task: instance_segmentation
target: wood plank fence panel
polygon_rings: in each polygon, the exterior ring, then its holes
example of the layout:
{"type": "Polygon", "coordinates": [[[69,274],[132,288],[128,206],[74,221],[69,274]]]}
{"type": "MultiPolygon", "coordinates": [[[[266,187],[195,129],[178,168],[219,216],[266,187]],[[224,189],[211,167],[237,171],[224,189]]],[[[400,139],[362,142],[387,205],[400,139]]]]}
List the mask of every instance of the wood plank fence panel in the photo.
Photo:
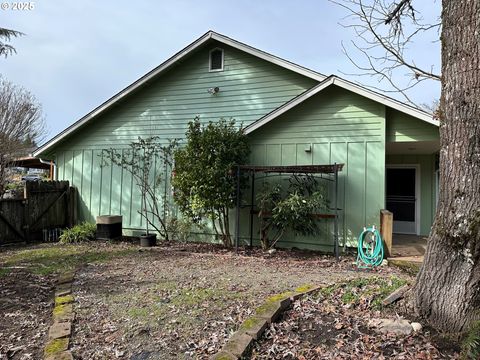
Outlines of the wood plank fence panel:
{"type": "Polygon", "coordinates": [[[69,227],[75,225],[76,221],[75,201],[76,197],[76,192],[75,188],[69,186],[69,181],[46,181],[44,182],[27,182],[25,186],[23,199],[7,200],[0,200],[0,245],[10,243],[35,241],[42,240],[44,231],[53,229],[69,227]]]}

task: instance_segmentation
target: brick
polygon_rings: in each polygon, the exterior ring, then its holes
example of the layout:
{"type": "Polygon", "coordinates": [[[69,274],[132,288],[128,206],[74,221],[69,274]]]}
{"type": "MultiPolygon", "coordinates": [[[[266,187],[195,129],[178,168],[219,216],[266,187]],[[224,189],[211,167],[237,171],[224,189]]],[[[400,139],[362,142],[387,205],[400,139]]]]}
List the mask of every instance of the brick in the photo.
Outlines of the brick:
{"type": "Polygon", "coordinates": [[[240,327],[240,331],[242,331],[251,336],[253,339],[258,340],[262,335],[268,324],[267,320],[265,318],[257,316],[255,316],[245,320],[240,327]]]}
{"type": "Polygon", "coordinates": [[[69,272],[62,274],[57,280],[56,284],[59,285],[72,283],[75,275],[74,272],[69,272]]]}
{"type": "Polygon", "coordinates": [[[73,305],[71,304],[64,304],[60,305],[56,305],[53,311],[53,316],[54,322],[60,322],[73,321],[75,313],[73,311],[73,305]]]}
{"type": "Polygon", "coordinates": [[[57,353],[46,357],[45,360],[73,360],[73,357],[70,351],[62,351],[64,352],[57,353]]]}
{"type": "Polygon", "coordinates": [[[69,338],[61,338],[59,339],[55,339],[48,341],[46,345],[44,350],[45,354],[46,359],[47,358],[61,352],[68,350],[69,344],[69,338]]]}
{"type": "Polygon", "coordinates": [[[212,360],[237,360],[238,358],[238,357],[232,354],[225,351],[221,351],[209,358],[212,360]]]}
{"type": "Polygon", "coordinates": [[[236,332],[227,342],[222,350],[227,353],[231,354],[237,357],[240,357],[247,353],[252,342],[253,342],[253,338],[249,335],[245,333],[241,332],[236,332]]]}
{"type": "Polygon", "coordinates": [[[266,319],[266,320],[269,324],[275,321],[281,314],[285,308],[282,306],[282,302],[280,301],[277,301],[273,302],[267,302],[256,309],[256,315],[259,317],[266,319]]]}
{"type": "Polygon", "coordinates": [[[70,336],[71,334],[71,322],[57,322],[59,323],[54,323],[51,327],[50,325],[49,334],[49,338],[50,340],[55,339],[57,339],[70,336]]]}
{"type": "Polygon", "coordinates": [[[55,298],[55,305],[60,305],[72,303],[74,300],[73,296],[71,295],[66,295],[64,296],[59,296],[55,298]]]}
{"type": "Polygon", "coordinates": [[[55,290],[55,297],[70,295],[72,291],[71,284],[71,283],[69,284],[65,284],[57,286],[55,290]]]}

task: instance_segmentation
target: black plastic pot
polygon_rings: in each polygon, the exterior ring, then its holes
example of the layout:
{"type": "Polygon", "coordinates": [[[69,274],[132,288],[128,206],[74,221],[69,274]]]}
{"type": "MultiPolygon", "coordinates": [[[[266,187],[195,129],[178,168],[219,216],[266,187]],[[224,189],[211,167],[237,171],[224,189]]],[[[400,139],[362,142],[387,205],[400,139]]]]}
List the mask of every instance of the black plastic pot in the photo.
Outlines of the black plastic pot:
{"type": "Polygon", "coordinates": [[[140,246],[145,247],[152,247],[156,245],[156,234],[142,234],[140,237],[140,246]]]}

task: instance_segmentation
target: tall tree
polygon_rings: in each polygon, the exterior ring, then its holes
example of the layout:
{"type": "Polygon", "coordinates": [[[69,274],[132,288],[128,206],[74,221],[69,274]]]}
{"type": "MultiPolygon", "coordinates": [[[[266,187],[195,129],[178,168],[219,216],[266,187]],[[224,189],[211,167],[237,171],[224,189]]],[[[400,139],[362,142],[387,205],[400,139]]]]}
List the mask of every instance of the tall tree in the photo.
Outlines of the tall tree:
{"type": "Polygon", "coordinates": [[[18,37],[24,35],[24,34],[18,31],[8,29],[0,27],[0,56],[3,56],[2,55],[6,57],[11,54],[16,53],[16,51],[14,47],[6,43],[4,43],[10,41],[12,37],[18,37]]]}
{"type": "Polygon", "coordinates": [[[438,329],[450,332],[461,332],[467,329],[474,320],[480,320],[480,29],[480,0],[443,0],[442,27],[442,89],[439,115],[441,148],[440,155],[440,190],[436,218],[430,235],[423,265],[418,275],[415,287],[415,306],[419,313],[438,329]]]}
{"type": "Polygon", "coordinates": [[[31,148],[33,143],[40,140],[45,131],[44,123],[41,106],[30,92],[0,77],[0,197],[4,192],[7,176],[6,168],[17,157],[26,155],[31,148]]]}
{"type": "Polygon", "coordinates": [[[364,46],[354,45],[368,60],[365,66],[358,66],[361,70],[387,80],[398,91],[406,95],[409,88],[396,87],[394,72],[399,68],[408,69],[414,85],[423,79],[441,79],[441,99],[439,109],[436,114],[440,122],[440,181],[439,198],[435,220],[429,238],[424,261],[416,280],[413,300],[415,308],[420,315],[436,328],[448,332],[463,333],[476,321],[480,319],[480,31],[480,0],[443,0],[441,23],[435,24],[419,24],[413,0],[402,0],[395,2],[388,0],[373,0],[366,2],[359,0],[344,0],[339,3],[349,10],[357,23],[352,25],[360,39],[364,40],[364,46]],[[438,29],[441,24],[441,43],[442,64],[441,75],[433,73],[432,69],[425,70],[417,66],[415,61],[406,58],[405,52],[413,37],[425,31],[438,29]],[[405,21],[409,24],[410,31],[406,30],[405,21]],[[381,53],[371,54],[379,48],[381,53]]]}

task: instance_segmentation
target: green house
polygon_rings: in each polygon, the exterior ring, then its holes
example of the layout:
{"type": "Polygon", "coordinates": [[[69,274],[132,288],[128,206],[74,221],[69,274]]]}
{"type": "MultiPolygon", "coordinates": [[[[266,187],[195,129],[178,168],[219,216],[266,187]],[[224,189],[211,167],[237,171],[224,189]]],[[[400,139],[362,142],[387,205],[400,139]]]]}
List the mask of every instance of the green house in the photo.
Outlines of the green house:
{"type": "MultiPolygon", "coordinates": [[[[438,185],[439,123],[428,113],[333,75],[326,76],[214,32],[210,31],[102,104],[36,150],[34,156],[55,161],[57,179],[68,180],[79,190],[78,212],[80,220],[92,221],[99,214],[122,214],[124,231],[135,231],[143,228],[142,220],[137,211],[140,207],[140,197],[130,177],[114,167],[100,167],[102,149],[111,148],[123,149],[140,137],[156,135],[163,139],[184,138],[188,122],[198,115],[203,122],[232,118],[245,125],[252,149],[251,163],[258,165],[301,165],[345,163],[339,176],[340,242],[355,239],[365,225],[379,225],[379,211],[386,208],[394,212],[394,232],[421,235],[428,235],[434,217],[438,185]]],[[[288,236],[280,246],[319,249],[332,246],[332,238],[326,235],[315,238],[288,236]]],[[[241,229],[241,235],[246,237],[247,231],[241,229]]]]}

